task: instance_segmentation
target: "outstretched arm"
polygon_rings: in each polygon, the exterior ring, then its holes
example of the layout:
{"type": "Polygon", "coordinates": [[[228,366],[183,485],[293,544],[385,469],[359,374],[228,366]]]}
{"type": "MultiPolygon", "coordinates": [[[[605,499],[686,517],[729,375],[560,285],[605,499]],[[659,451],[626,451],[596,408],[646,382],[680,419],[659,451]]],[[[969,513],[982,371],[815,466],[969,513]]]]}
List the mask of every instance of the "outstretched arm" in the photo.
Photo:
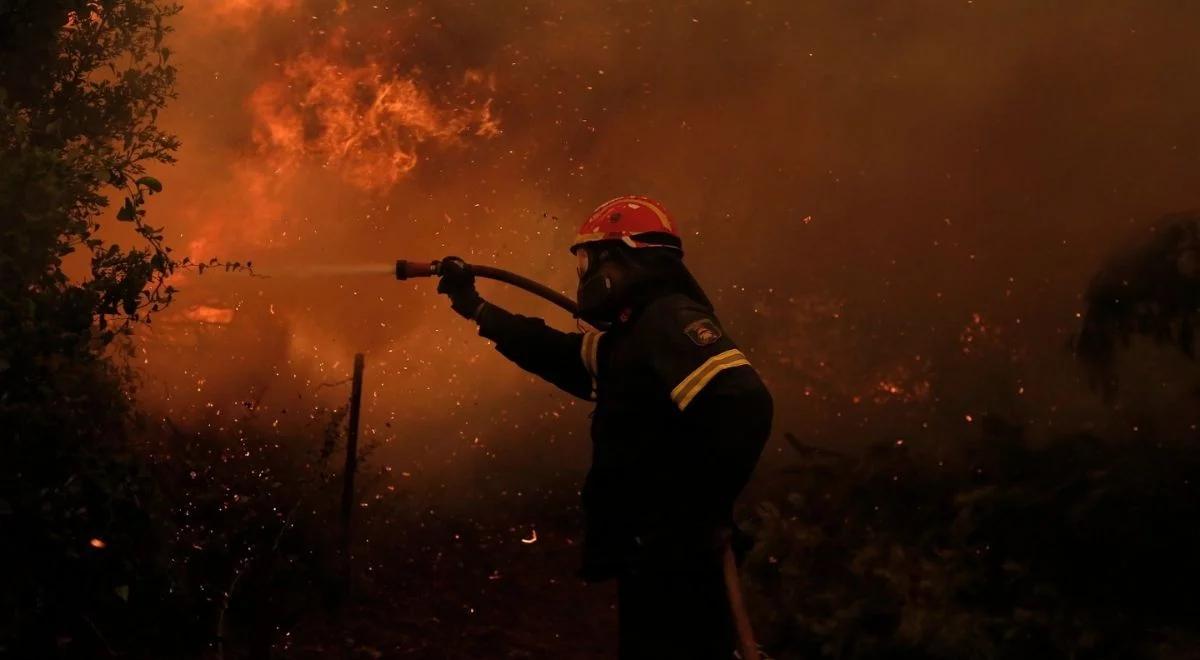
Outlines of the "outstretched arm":
{"type": "Polygon", "coordinates": [[[539,376],[567,392],[584,399],[593,399],[594,383],[589,367],[589,355],[594,359],[594,347],[598,342],[599,333],[565,333],[550,327],[541,319],[515,314],[486,302],[476,316],[480,335],[496,342],[497,350],[522,368],[539,376]]]}
{"type": "Polygon", "coordinates": [[[479,295],[474,286],[474,277],[462,259],[448,257],[442,261],[438,291],[447,295],[451,300],[451,307],[462,316],[475,321],[479,326],[480,335],[495,342],[498,351],[522,368],[544,379],[569,393],[584,399],[593,399],[594,389],[593,372],[600,333],[565,333],[550,327],[541,319],[519,315],[487,302],[479,295]]]}

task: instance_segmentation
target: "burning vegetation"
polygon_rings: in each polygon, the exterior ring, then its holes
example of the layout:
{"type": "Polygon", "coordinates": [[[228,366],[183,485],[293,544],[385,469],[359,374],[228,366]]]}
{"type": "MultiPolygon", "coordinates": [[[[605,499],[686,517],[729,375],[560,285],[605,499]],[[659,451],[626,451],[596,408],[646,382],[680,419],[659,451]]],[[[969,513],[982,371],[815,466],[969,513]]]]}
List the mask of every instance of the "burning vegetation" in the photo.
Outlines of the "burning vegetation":
{"type": "MultiPolygon", "coordinates": [[[[439,108],[414,78],[389,75],[377,62],[358,67],[348,67],[306,52],[281,66],[281,79],[262,84],[249,99],[253,120],[253,138],[258,153],[277,176],[290,176],[302,164],[316,165],[366,191],[389,189],[418,165],[418,146],[427,141],[456,142],[464,136],[495,137],[500,128],[490,109],[491,100],[471,100],[467,108],[439,108]]],[[[464,73],[463,86],[486,88],[482,73],[470,70],[464,73]]]]}

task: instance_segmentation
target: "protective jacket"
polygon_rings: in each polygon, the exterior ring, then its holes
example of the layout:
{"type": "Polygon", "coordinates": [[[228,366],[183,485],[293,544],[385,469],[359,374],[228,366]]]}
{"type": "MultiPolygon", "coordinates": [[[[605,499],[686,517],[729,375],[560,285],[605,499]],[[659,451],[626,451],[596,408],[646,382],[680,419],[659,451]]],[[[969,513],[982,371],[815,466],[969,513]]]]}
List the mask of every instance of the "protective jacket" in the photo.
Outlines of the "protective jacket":
{"type": "Polygon", "coordinates": [[[746,483],[769,435],[773,402],[761,379],[707,306],[681,293],[666,292],[643,302],[606,331],[562,332],[547,326],[543,320],[514,314],[491,304],[483,304],[475,315],[482,336],[495,342],[496,348],[513,362],[575,396],[596,402],[591,424],[594,458],[582,492],[586,536],[581,576],[597,580],[685,566],[689,561],[709,562],[722,546],[721,532],[731,525],[733,501],[746,483]]]}

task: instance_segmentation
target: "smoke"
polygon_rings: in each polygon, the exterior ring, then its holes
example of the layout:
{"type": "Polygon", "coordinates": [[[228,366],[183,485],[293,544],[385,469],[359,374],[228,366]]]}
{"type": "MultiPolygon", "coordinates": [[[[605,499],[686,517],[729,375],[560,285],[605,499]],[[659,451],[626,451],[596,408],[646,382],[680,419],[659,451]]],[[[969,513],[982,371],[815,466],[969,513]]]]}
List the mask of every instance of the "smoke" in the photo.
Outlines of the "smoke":
{"type": "MultiPolygon", "coordinates": [[[[143,339],[144,402],[166,414],[198,424],[249,399],[275,411],[335,403],[355,352],[368,354],[366,424],[388,453],[436,470],[502,463],[583,466],[587,409],[509,366],[435,295],[433,281],[394,282],[353,268],[454,255],[512,269],[571,292],[574,266],[565,248],[588,210],[619,193],[647,194],[663,200],[684,229],[687,258],[729,328],[782,401],[777,426],[825,443],[936,431],[931,411],[956,423],[993,411],[1045,426],[1099,414],[1063,348],[1078,325],[1085,285],[1104,255],[1163,212],[1196,206],[1194,176],[1200,144],[1198,69],[1189,29],[1200,10],[1171,3],[960,3],[628,2],[422,3],[286,0],[268,2],[190,2],[175,26],[181,97],[163,121],[185,141],[179,165],[160,174],[168,189],[150,208],[192,257],[253,260],[260,278],[208,274],[179,281],[183,304],[143,339]]],[[[574,322],[527,295],[482,283],[484,296],[570,330],[574,322]]]]}

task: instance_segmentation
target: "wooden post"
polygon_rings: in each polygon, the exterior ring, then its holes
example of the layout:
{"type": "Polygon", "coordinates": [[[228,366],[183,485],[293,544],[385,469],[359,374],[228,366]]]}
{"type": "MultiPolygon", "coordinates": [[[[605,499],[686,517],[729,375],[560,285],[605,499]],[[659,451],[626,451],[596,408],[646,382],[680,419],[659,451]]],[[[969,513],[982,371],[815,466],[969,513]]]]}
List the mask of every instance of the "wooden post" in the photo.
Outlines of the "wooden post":
{"type": "Polygon", "coordinates": [[[730,545],[726,543],[722,557],[724,579],[731,613],[738,639],[741,660],[760,660],[761,656],[756,642],[741,588],[735,556],[730,545]]]}
{"type": "Polygon", "coordinates": [[[351,574],[351,557],[350,553],[351,537],[351,520],[354,507],[354,480],[357,464],[358,438],[364,365],[364,356],[360,353],[354,356],[353,377],[347,433],[346,458],[344,470],[341,525],[342,529],[342,554],[345,585],[348,593],[351,574]]]}

